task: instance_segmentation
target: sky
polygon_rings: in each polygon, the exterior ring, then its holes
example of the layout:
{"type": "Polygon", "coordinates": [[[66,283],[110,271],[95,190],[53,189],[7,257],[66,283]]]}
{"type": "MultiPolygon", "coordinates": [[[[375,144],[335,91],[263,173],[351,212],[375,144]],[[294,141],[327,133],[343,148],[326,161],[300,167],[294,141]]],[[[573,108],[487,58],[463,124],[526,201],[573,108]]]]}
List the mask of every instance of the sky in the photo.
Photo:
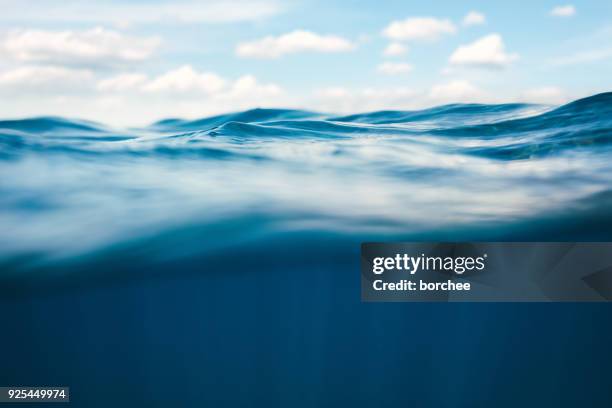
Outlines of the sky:
{"type": "Polygon", "coordinates": [[[520,2],[514,1],[429,1],[265,0],[205,1],[183,0],[166,1],[0,0],[0,118],[16,118],[53,115],[99,121],[118,126],[139,126],[170,117],[195,118],[258,107],[300,108],[330,113],[352,113],[377,110],[413,110],[449,103],[491,103],[524,102],[557,104],[612,89],[612,4],[609,0],[520,2]]]}

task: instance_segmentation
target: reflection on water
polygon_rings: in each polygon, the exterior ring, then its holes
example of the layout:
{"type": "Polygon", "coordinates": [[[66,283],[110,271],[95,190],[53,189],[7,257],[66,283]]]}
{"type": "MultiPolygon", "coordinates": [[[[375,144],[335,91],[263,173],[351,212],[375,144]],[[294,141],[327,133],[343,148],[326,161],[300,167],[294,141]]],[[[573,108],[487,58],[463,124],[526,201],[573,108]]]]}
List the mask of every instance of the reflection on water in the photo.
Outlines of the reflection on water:
{"type": "MultiPolygon", "coordinates": [[[[457,236],[457,230],[467,239],[480,237],[478,232],[496,224],[500,240],[525,224],[543,222],[560,227],[583,215],[595,212],[604,220],[601,209],[612,186],[612,94],[601,94],[554,109],[524,104],[488,105],[450,105],[417,112],[383,111],[337,118],[307,111],[258,109],[194,121],[166,120],[144,129],[113,130],[95,123],[57,118],[40,118],[0,122],[0,263],[5,275],[19,276],[53,264],[100,254],[110,255],[115,248],[138,247],[161,258],[212,253],[221,249],[278,239],[299,240],[305,235],[334,236],[335,243],[365,240],[457,236]]],[[[602,239],[601,231],[585,229],[576,231],[577,239],[602,239]]]]}

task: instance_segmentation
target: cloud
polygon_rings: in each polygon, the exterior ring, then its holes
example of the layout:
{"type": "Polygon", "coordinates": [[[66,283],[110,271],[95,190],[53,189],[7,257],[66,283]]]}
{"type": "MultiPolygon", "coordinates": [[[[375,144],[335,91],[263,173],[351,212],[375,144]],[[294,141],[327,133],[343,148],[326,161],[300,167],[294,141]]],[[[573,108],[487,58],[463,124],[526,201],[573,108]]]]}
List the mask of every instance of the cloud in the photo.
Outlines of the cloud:
{"type": "Polygon", "coordinates": [[[88,88],[95,75],[89,70],[47,66],[23,66],[18,68],[2,72],[0,72],[0,90],[7,92],[17,92],[22,93],[28,91],[36,94],[50,92],[61,94],[68,93],[78,92],[88,88]]]}
{"type": "Polygon", "coordinates": [[[481,25],[485,23],[486,19],[485,15],[479,12],[475,11],[471,11],[463,18],[462,23],[462,25],[465,26],[481,25]]]}
{"type": "Polygon", "coordinates": [[[563,45],[563,49],[568,53],[564,55],[558,55],[552,58],[550,58],[548,62],[550,66],[555,67],[585,64],[612,59],[612,25],[608,24],[593,31],[567,41],[563,45]]]}
{"type": "Polygon", "coordinates": [[[456,33],[456,28],[450,20],[446,19],[439,19],[431,17],[414,17],[392,22],[383,30],[383,35],[393,40],[400,41],[404,40],[409,41],[416,41],[420,40],[429,41],[433,41],[438,39],[444,35],[456,33]]]}
{"type": "Polygon", "coordinates": [[[3,117],[19,117],[37,115],[56,115],[92,119],[115,125],[144,125],[155,120],[171,117],[195,118],[257,107],[291,107],[297,105],[278,84],[259,81],[255,76],[248,74],[233,78],[223,77],[212,72],[201,71],[186,65],[153,77],[139,72],[123,73],[113,76],[99,78],[95,71],[86,69],[33,66],[0,72],[0,98],[10,99],[11,103],[3,106],[3,117]]]}
{"type": "Polygon", "coordinates": [[[408,63],[396,62],[384,62],[379,64],[377,68],[378,72],[388,75],[394,75],[408,73],[413,69],[412,65],[408,63]]]}
{"type": "Polygon", "coordinates": [[[267,0],[238,0],[230,2],[218,0],[200,1],[184,1],[128,2],[94,2],[82,0],[72,0],[61,3],[51,0],[31,0],[28,7],[24,7],[22,0],[2,0],[2,7],[3,19],[6,21],[63,22],[94,23],[125,25],[137,23],[172,22],[191,23],[207,23],[212,24],[257,21],[282,13],[284,8],[279,1],[267,0]]]}
{"type": "Polygon", "coordinates": [[[561,66],[574,65],[584,63],[590,63],[608,59],[612,57],[612,47],[604,48],[581,51],[577,53],[567,56],[557,58],[551,61],[552,66],[561,66]]]}
{"type": "Polygon", "coordinates": [[[253,75],[243,75],[233,82],[229,88],[224,92],[217,95],[221,99],[233,101],[239,99],[244,105],[252,104],[251,106],[260,104],[262,99],[281,96],[283,92],[282,88],[275,84],[265,84],[259,83],[253,75]]]}
{"type": "Polygon", "coordinates": [[[499,34],[489,34],[469,44],[460,46],[452,54],[449,59],[451,65],[460,66],[467,66],[491,68],[504,68],[519,57],[517,54],[512,54],[506,53],[504,44],[502,38],[499,34]]]}
{"type": "Polygon", "coordinates": [[[432,86],[428,94],[430,100],[436,103],[446,103],[471,102],[482,101],[487,96],[481,90],[468,81],[464,80],[454,80],[452,81],[432,86]]]}
{"type": "Polygon", "coordinates": [[[287,54],[291,54],[309,51],[327,53],[351,51],[356,47],[354,43],[344,38],[333,35],[321,35],[310,31],[302,30],[296,30],[276,37],[270,36],[257,40],[238,44],[236,48],[236,54],[241,57],[268,58],[276,58],[287,54]]]}
{"type": "Polygon", "coordinates": [[[546,87],[540,87],[526,90],[519,96],[519,100],[531,103],[550,104],[561,104],[567,102],[569,98],[568,98],[563,90],[557,87],[551,86],[546,87]]]}
{"type": "Polygon", "coordinates": [[[105,79],[98,82],[97,87],[98,90],[103,91],[118,92],[137,89],[146,82],[148,78],[147,75],[142,74],[138,73],[123,73],[110,78],[105,79]]]}
{"type": "Polygon", "coordinates": [[[421,109],[448,103],[492,102],[494,100],[488,94],[466,80],[456,80],[440,84],[436,84],[429,88],[418,90],[404,87],[351,89],[343,87],[331,87],[315,90],[312,105],[323,111],[339,113],[351,113],[380,110],[408,110],[421,109]]]}
{"type": "Polygon", "coordinates": [[[418,93],[410,88],[397,87],[389,89],[379,88],[349,89],[344,87],[329,87],[325,88],[314,90],[314,99],[311,103],[312,106],[316,106],[318,110],[336,113],[352,113],[385,109],[407,109],[414,108],[414,105],[417,100],[418,93]]]}
{"type": "Polygon", "coordinates": [[[182,98],[200,98],[205,97],[223,99],[248,98],[257,104],[257,97],[281,95],[282,89],[275,84],[260,84],[253,75],[244,75],[234,80],[230,80],[212,72],[199,72],[190,65],[185,65],[151,78],[141,73],[125,73],[101,80],[97,84],[96,89],[103,92],[124,93],[137,93],[148,97],[159,96],[166,97],[170,95],[182,98]]]}
{"type": "Polygon", "coordinates": [[[393,42],[389,44],[388,44],[386,48],[384,49],[383,54],[383,55],[388,56],[400,56],[406,54],[408,51],[408,47],[403,44],[397,42],[393,42]]]}
{"type": "Polygon", "coordinates": [[[40,62],[54,64],[81,65],[110,65],[120,63],[131,63],[141,61],[150,57],[160,44],[160,40],[155,37],[134,37],[126,36],[118,32],[98,27],[85,31],[14,30],[7,32],[0,40],[0,53],[11,59],[21,62],[40,62]]]}
{"type": "Polygon", "coordinates": [[[551,15],[557,17],[570,17],[574,15],[575,15],[576,11],[575,7],[572,5],[564,5],[560,6],[557,6],[553,8],[550,12],[551,15]]]}
{"type": "Polygon", "coordinates": [[[206,93],[211,94],[219,91],[225,87],[226,81],[217,74],[208,72],[198,72],[189,65],[185,65],[161,75],[153,79],[144,85],[142,89],[147,92],[168,93],[206,93]]]}

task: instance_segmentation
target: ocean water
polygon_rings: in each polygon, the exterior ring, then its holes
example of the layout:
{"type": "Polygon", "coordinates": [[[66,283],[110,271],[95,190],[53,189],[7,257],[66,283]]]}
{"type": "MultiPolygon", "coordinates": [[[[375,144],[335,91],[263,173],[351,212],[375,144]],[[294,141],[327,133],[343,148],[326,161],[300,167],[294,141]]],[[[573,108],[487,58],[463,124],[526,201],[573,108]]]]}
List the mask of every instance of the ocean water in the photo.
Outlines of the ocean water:
{"type": "Polygon", "coordinates": [[[384,111],[343,116],[296,110],[258,109],[190,121],[171,118],[143,128],[117,129],[89,121],[50,117],[0,121],[0,304],[4,330],[3,350],[16,350],[5,358],[1,384],[70,384],[76,406],[170,406],[181,400],[180,406],[398,406],[515,406],[528,401],[541,406],[575,406],[586,392],[592,393],[591,406],[610,406],[609,377],[601,370],[612,363],[608,305],[466,305],[362,304],[359,299],[359,242],[380,240],[605,241],[612,239],[612,93],[603,93],[558,107],[523,104],[449,105],[418,111],[384,111]],[[499,391],[508,395],[503,403],[494,398],[499,391]],[[570,373],[591,373],[576,380],[570,373]]]}
{"type": "Polygon", "coordinates": [[[0,122],[0,266],[4,272],[0,279],[14,275],[20,278],[66,262],[80,262],[99,255],[135,253],[162,261],[217,253],[224,249],[247,247],[269,240],[301,240],[302,235],[322,235],[337,241],[372,239],[466,238],[487,235],[501,239],[518,234],[528,238],[525,228],[544,239],[534,224],[566,235],[548,235],[549,240],[558,238],[595,240],[611,238],[612,230],[577,221],[595,218],[598,224],[610,220],[609,204],[612,185],[612,94],[601,94],[556,108],[519,104],[489,105],[450,105],[414,112],[384,111],[347,116],[333,116],[297,110],[258,109],[191,121],[167,119],[142,129],[115,130],[96,123],[58,118],[39,118],[0,122]]]}

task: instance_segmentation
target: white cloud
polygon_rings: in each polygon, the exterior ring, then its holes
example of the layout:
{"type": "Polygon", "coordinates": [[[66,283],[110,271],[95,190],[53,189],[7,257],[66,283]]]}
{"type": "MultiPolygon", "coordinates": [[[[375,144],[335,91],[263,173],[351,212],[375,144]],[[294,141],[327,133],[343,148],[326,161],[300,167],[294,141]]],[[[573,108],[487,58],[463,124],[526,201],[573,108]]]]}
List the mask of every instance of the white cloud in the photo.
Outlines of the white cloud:
{"type": "Polygon", "coordinates": [[[144,85],[142,89],[147,92],[168,93],[214,93],[219,91],[225,87],[226,81],[217,74],[208,72],[198,72],[189,65],[185,65],[154,78],[149,82],[144,85]]]}
{"type": "Polygon", "coordinates": [[[240,100],[242,106],[247,106],[250,104],[256,106],[259,104],[262,99],[277,97],[282,95],[283,91],[281,87],[275,84],[265,84],[259,83],[253,75],[244,75],[235,80],[226,91],[219,94],[218,97],[221,99],[233,101],[240,100]]]}
{"type": "Polygon", "coordinates": [[[449,82],[435,85],[431,88],[428,95],[431,101],[438,103],[456,103],[475,102],[484,100],[486,96],[483,91],[482,91],[468,81],[464,80],[454,80],[449,82]]]}
{"type": "Polygon", "coordinates": [[[338,113],[351,113],[380,110],[408,110],[421,109],[448,103],[458,103],[493,102],[494,98],[471,83],[465,80],[456,80],[445,83],[435,85],[428,89],[422,89],[418,90],[404,87],[351,89],[342,87],[331,87],[315,90],[312,104],[319,110],[338,113]]]}
{"type": "Polygon", "coordinates": [[[156,120],[171,117],[196,118],[257,107],[290,107],[298,105],[277,84],[261,82],[252,75],[245,75],[235,78],[222,77],[214,73],[199,71],[190,66],[183,66],[154,77],[139,72],[125,73],[101,79],[97,78],[93,70],[34,66],[0,73],[0,98],[10,99],[11,103],[3,105],[3,117],[18,117],[40,115],[55,115],[86,118],[114,125],[138,126],[146,124],[156,120]]]}
{"type": "Polygon", "coordinates": [[[532,103],[549,104],[561,104],[567,102],[569,98],[567,96],[563,90],[557,87],[550,86],[546,87],[540,87],[526,90],[519,96],[519,100],[526,102],[532,103]]]}
{"type": "Polygon", "coordinates": [[[400,87],[390,89],[380,88],[349,89],[342,87],[330,87],[315,90],[312,105],[317,107],[318,110],[335,113],[352,113],[385,109],[408,109],[413,108],[418,95],[413,89],[400,87]]]}
{"type": "Polygon", "coordinates": [[[277,37],[269,36],[258,40],[241,43],[236,47],[236,54],[241,57],[268,58],[276,58],[286,54],[290,54],[308,51],[329,53],[336,52],[344,52],[352,50],[356,47],[355,44],[345,38],[333,35],[321,35],[310,31],[302,30],[295,30],[277,37]]]}
{"type": "Polygon", "coordinates": [[[458,47],[449,58],[450,64],[458,66],[471,66],[491,68],[503,68],[518,58],[518,54],[510,54],[505,51],[505,47],[502,38],[499,34],[489,34],[469,44],[458,47]]]}
{"type": "Polygon", "coordinates": [[[142,74],[138,73],[124,73],[99,81],[97,85],[97,89],[101,91],[121,92],[121,91],[137,89],[137,88],[145,83],[148,79],[147,75],[142,74]]]}
{"type": "Polygon", "coordinates": [[[567,56],[555,58],[550,62],[554,66],[562,66],[579,64],[584,63],[590,63],[608,59],[612,58],[612,47],[608,48],[604,48],[581,51],[577,53],[567,56]]]}
{"type": "Polygon", "coordinates": [[[78,92],[88,87],[95,75],[91,71],[84,69],[73,69],[60,67],[44,66],[23,66],[18,68],[2,72],[0,72],[0,91],[19,92],[31,91],[36,93],[47,92],[52,92],[60,94],[78,92]]]}
{"type": "Polygon", "coordinates": [[[456,28],[450,20],[446,19],[439,19],[431,17],[415,17],[391,22],[383,31],[383,35],[393,40],[401,41],[402,40],[412,41],[421,40],[431,41],[439,39],[442,35],[453,34],[456,32],[456,28]]]}
{"type": "Polygon", "coordinates": [[[398,42],[393,42],[389,44],[388,44],[386,48],[384,49],[383,54],[383,55],[388,56],[398,56],[405,55],[408,51],[408,47],[405,45],[398,42]]]}
{"type": "Polygon", "coordinates": [[[450,103],[497,103],[524,102],[548,104],[562,104],[571,99],[564,91],[556,87],[545,87],[523,90],[506,90],[503,95],[498,92],[492,93],[465,79],[456,79],[450,81],[439,83],[425,88],[415,89],[399,87],[395,88],[370,88],[354,89],[342,87],[330,87],[316,90],[311,105],[322,111],[349,114],[353,113],[380,110],[408,110],[423,109],[450,103]]]}
{"type": "Polygon", "coordinates": [[[410,72],[413,68],[411,64],[407,63],[397,62],[384,62],[379,64],[377,68],[378,72],[389,75],[393,75],[402,74],[410,72]]]}
{"type": "Polygon", "coordinates": [[[581,64],[585,64],[612,59],[612,25],[608,24],[588,33],[582,35],[564,43],[562,49],[566,51],[566,55],[559,55],[550,59],[548,64],[554,67],[559,66],[565,66],[581,64]]]}
{"type": "Polygon", "coordinates": [[[570,17],[574,15],[575,15],[576,11],[575,7],[572,5],[564,5],[560,6],[557,6],[552,9],[550,13],[552,16],[559,17],[570,17]]]}
{"type": "Polygon", "coordinates": [[[68,22],[114,24],[122,26],[138,23],[171,22],[194,23],[229,23],[253,21],[258,21],[281,13],[284,9],[280,1],[272,0],[236,0],[231,2],[218,0],[200,1],[191,1],[187,0],[179,1],[133,2],[94,2],[83,0],[74,0],[63,2],[59,2],[52,0],[29,0],[29,7],[24,7],[22,0],[5,0],[1,2],[4,21],[14,20],[21,21],[25,20],[39,22],[68,22]]]}
{"type": "Polygon", "coordinates": [[[479,12],[475,11],[471,11],[463,18],[462,23],[462,25],[466,26],[481,25],[485,23],[486,19],[485,15],[479,12]]]}
{"type": "Polygon", "coordinates": [[[131,63],[143,60],[151,56],[160,43],[160,39],[153,37],[147,37],[143,38],[126,36],[118,32],[98,27],[85,31],[11,30],[0,39],[0,54],[4,55],[11,59],[22,62],[41,62],[57,64],[82,65],[94,64],[99,65],[110,65],[118,63],[131,63]]]}
{"type": "Polygon", "coordinates": [[[142,73],[125,73],[101,80],[97,84],[96,89],[104,92],[127,93],[138,93],[148,97],[174,95],[181,98],[195,98],[208,97],[224,99],[241,98],[250,97],[255,104],[258,96],[267,96],[278,95],[282,94],[282,89],[275,84],[260,84],[253,75],[244,75],[234,80],[230,80],[212,72],[200,72],[187,64],[152,78],[142,73]]]}

